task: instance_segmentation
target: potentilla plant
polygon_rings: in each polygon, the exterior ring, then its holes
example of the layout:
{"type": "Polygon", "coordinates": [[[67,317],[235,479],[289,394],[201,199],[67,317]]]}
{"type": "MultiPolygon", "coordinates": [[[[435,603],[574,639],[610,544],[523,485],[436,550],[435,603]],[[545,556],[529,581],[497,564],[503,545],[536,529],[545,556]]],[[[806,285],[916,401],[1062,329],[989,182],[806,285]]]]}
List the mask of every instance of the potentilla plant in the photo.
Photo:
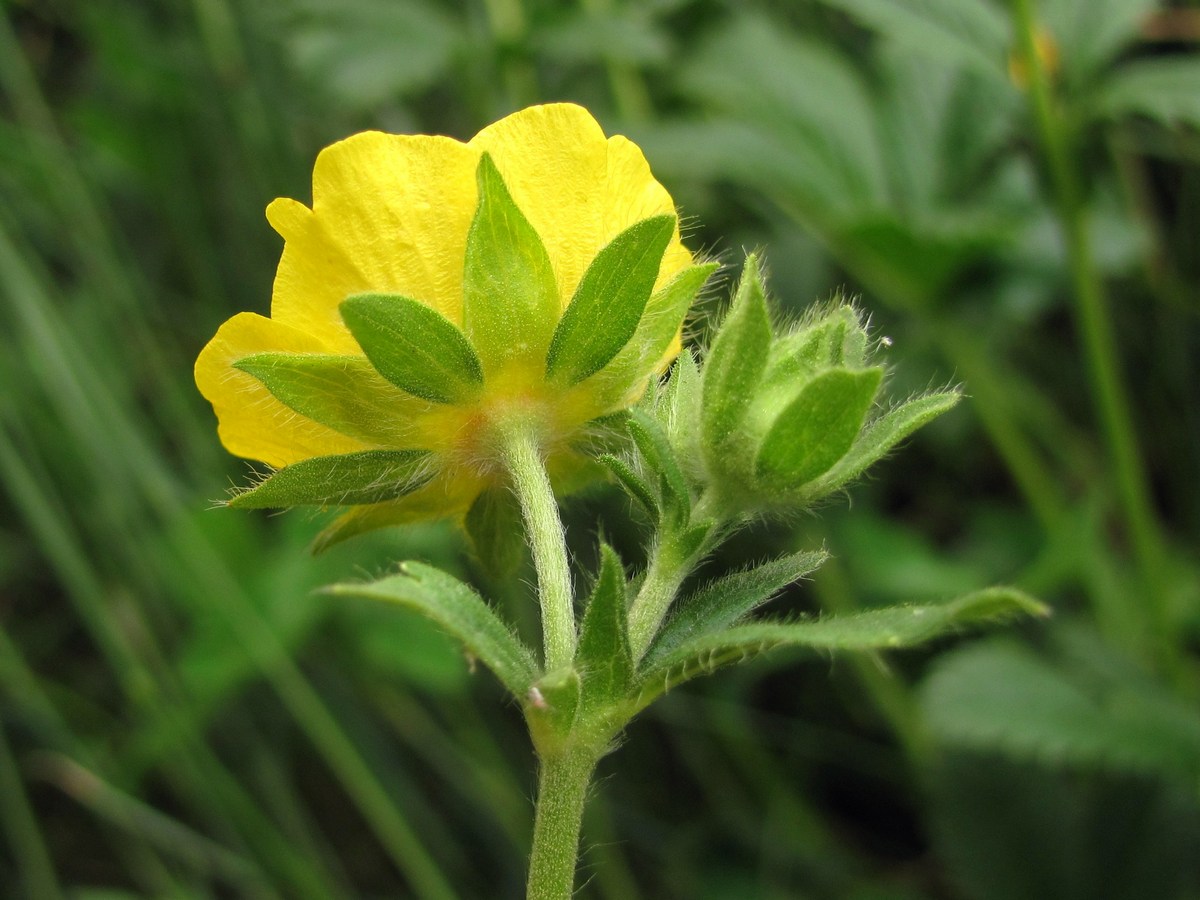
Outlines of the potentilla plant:
{"type": "Polygon", "coordinates": [[[268,318],[244,312],[224,324],[196,361],[196,381],[216,410],[225,447],[274,471],[228,501],[235,508],[330,507],[342,512],[317,539],[318,549],[367,530],[425,519],[457,517],[481,545],[505,536],[480,525],[496,506],[515,496],[535,567],[543,637],[541,649],[529,648],[476,589],[437,569],[414,561],[378,581],[331,586],[331,596],[372,598],[412,608],[439,624],[494,673],[524,711],[540,770],[527,896],[560,900],[573,892],[582,810],[594,769],[638,712],[676,685],[781,646],[858,651],[910,646],[974,623],[1043,611],[1039,603],[1011,588],[989,588],[947,603],[787,621],[754,616],[757,607],[823,562],[821,549],[787,555],[684,591],[689,576],[719,545],[748,522],[792,515],[839,491],[908,435],[959,402],[957,390],[937,391],[888,405],[881,398],[885,372],[860,314],[848,305],[826,305],[788,328],[774,322],[757,257],[749,256],[727,313],[704,352],[681,349],[680,333],[688,308],[716,268],[684,247],[673,202],[630,140],[606,135],[579,105],[556,104],[528,108],[489,126],[465,144],[445,137],[363,132],[325,149],[314,166],[312,208],[281,198],[267,208],[268,219],[285,240],[268,318]],[[644,571],[630,571],[609,546],[600,547],[598,572],[576,580],[568,557],[556,497],[604,476],[621,486],[653,522],[644,571]]]}

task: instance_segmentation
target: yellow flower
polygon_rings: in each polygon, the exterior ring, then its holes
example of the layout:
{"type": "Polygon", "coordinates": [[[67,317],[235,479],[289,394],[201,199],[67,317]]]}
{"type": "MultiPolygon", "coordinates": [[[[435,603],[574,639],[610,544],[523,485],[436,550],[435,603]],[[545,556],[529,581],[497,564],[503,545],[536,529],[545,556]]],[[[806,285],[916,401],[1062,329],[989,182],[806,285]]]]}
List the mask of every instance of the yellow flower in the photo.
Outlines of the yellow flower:
{"type": "Polygon", "coordinates": [[[697,266],[680,240],[673,202],[633,143],[621,136],[607,138],[590,114],[578,105],[554,104],[524,109],[486,128],[466,143],[442,136],[360,133],[324,149],[314,165],[312,207],[278,198],[267,207],[267,219],[286,241],[274,283],[270,318],[243,312],[226,322],[196,360],[195,381],[218,415],[220,438],[230,452],[296,475],[301,487],[290,492],[258,489],[242,495],[257,506],[307,504],[355,506],[334,528],[335,538],[384,524],[463,513],[483,490],[502,479],[493,446],[497,429],[518,420],[531,431],[553,477],[568,478],[583,465],[578,443],[594,420],[635,403],[651,377],[678,352],[679,322],[712,267],[697,266]],[[628,283],[646,272],[640,302],[628,283]]]}

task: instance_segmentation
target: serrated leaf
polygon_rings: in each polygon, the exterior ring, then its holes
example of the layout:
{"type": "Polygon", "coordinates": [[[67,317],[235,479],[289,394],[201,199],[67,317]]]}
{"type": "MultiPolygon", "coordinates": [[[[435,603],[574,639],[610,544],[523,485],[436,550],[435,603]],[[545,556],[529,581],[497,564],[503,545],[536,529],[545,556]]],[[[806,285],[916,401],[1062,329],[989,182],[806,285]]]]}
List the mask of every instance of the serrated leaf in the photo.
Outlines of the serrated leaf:
{"type": "Polygon", "coordinates": [[[952,390],[915,397],[903,403],[868,425],[844,456],[830,469],[807,488],[805,492],[816,498],[838,489],[856,478],[895,447],[899,443],[921,427],[954,407],[962,397],[958,391],[952,390]]]}
{"type": "Polygon", "coordinates": [[[701,426],[705,452],[711,462],[719,469],[724,449],[736,439],[765,369],[772,337],[772,331],[757,258],[752,253],[746,259],[741,280],[732,307],[718,331],[703,368],[701,426]]]}
{"type": "Polygon", "coordinates": [[[829,555],[823,551],[806,551],[779,558],[743,571],[730,574],[708,583],[686,598],[677,602],[677,610],[665,625],[646,656],[644,667],[652,667],[686,641],[702,634],[724,629],[740,621],[783,589],[818,568],[829,555]]]}
{"type": "Polygon", "coordinates": [[[532,651],[518,639],[481,597],[470,587],[447,573],[417,562],[403,563],[401,574],[362,584],[338,584],[325,589],[328,593],[342,597],[357,597],[395,603],[417,611],[436,623],[461,642],[467,651],[491,670],[515,697],[524,703],[538,671],[532,651]]]}
{"type": "Polygon", "coordinates": [[[638,503],[653,520],[657,520],[660,512],[657,498],[649,486],[624,460],[611,454],[604,454],[597,459],[602,464],[610,471],[627,494],[638,503]]]}
{"type": "Polygon", "coordinates": [[[685,522],[691,510],[691,498],[689,489],[666,434],[655,420],[641,410],[632,409],[628,422],[629,432],[648,469],[660,477],[663,489],[662,494],[665,508],[673,511],[678,521],[685,522]]]}
{"type": "Polygon", "coordinates": [[[372,364],[385,379],[410,394],[437,403],[460,403],[476,397],[483,383],[483,373],[479,358],[463,333],[434,309],[420,302],[400,295],[371,293],[351,296],[342,302],[339,308],[342,318],[372,364]]]}
{"type": "Polygon", "coordinates": [[[783,409],[766,435],[755,460],[755,474],[765,487],[786,490],[795,490],[829,470],[852,446],[859,433],[882,379],[882,368],[861,370],[834,369],[820,374],[807,383],[796,398],[783,409]]]}
{"type": "Polygon", "coordinates": [[[1097,684],[1086,679],[1073,679],[1071,670],[1060,670],[1023,647],[993,643],[960,650],[943,660],[923,684],[919,697],[931,730],[947,743],[1002,750],[1011,755],[1074,766],[1099,767],[1191,780],[1200,777],[1200,715],[1191,707],[1149,685],[1097,684]]]}
{"type": "Polygon", "coordinates": [[[280,508],[304,505],[354,505],[379,503],[409,494],[426,484],[432,473],[433,454],[423,450],[373,450],[347,454],[317,457],[297,462],[280,469],[257,486],[237,495],[228,502],[230,507],[244,509],[280,508]]]}
{"type": "Polygon", "coordinates": [[[590,706],[600,706],[623,698],[631,677],[633,666],[627,627],[626,581],[621,561],[610,547],[602,544],[600,571],[584,615],[577,654],[577,668],[583,673],[583,703],[590,706]]]}
{"type": "Polygon", "coordinates": [[[1200,58],[1191,55],[1175,58],[1137,60],[1121,67],[1110,78],[1095,102],[1100,114],[1112,117],[1131,114],[1147,116],[1167,126],[1182,125],[1200,129],[1200,58]]]}
{"type": "Polygon", "coordinates": [[[840,219],[853,211],[876,207],[886,199],[886,175],[871,90],[847,56],[832,49],[830,42],[801,37],[783,22],[747,11],[715,30],[711,38],[702,42],[682,71],[681,85],[704,109],[722,111],[732,123],[706,122],[703,135],[691,134],[692,141],[677,146],[681,165],[691,169],[716,167],[722,180],[730,176],[758,184],[772,197],[783,195],[824,219],[840,219]]]}
{"type": "Polygon", "coordinates": [[[675,216],[663,215],[641,221],[622,232],[599,252],[584,274],[553,335],[546,360],[546,377],[566,385],[573,385],[600,370],[614,358],[635,333],[651,296],[663,255],[675,229],[675,216]]]}
{"type": "Polygon", "coordinates": [[[1047,608],[1030,596],[1013,588],[995,587],[972,593],[942,605],[881,608],[855,614],[798,622],[756,622],[691,637],[660,657],[654,666],[646,668],[642,677],[643,691],[638,704],[648,703],[653,697],[675,685],[733,663],[744,661],[779,647],[804,647],[816,650],[886,650],[913,646],[966,627],[1023,615],[1044,615],[1047,608]]]}
{"type": "Polygon", "coordinates": [[[879,31],[882,36],[927,54],[965,65],[996,76],[1005,77],[1010,40],[1010,29],[1005,17],[997,8],[985,0],[823,0],[828,5],[842,9],[879,31]]]}
{"type": "Polygon", "coordinates": [[[1074,78],[1081,80],[1095,75],[1096,71],[1110,61],[1124,47],[1137,40],[1141,23],[1152,14],[1159,5],[1158,0],[1050,0],[1044,4],[1042,13],[1049,31],[1061,48],[1060,55],[1063,65],[1074,78]]]}
{"type": "Polygon", "coordinates": [[[476,555],[489,577],[500,582],[508,581],[516,575],[525,559],[526,544],[520,507],[513,492],[505,487],[492,487],[482,492],[471,505],[464,520],[464,526],[476,555]]]}
{"type": "Polygon", "coordinates": [[[254,376],[281,402],[299,414],[342,433],[370,443],[392,445],[403,444],[412,437],[412,420],[428,407],[426,403],[399,390],[382,378],[365,357],[316,354],[262,353],[245,357],[234,362],[234,367],[254,376]]]}
{"type": "Polygon", "coordinates": [[[483,363],[484,372],[493,372],[513,357],[540,358],[548,346],[561,312],[556,278],[542,239],[514,202],[490,155],[484,152],[477,169],[478,206],[468,234],[464,266],[463,297],[464,330],[483,363]]]}

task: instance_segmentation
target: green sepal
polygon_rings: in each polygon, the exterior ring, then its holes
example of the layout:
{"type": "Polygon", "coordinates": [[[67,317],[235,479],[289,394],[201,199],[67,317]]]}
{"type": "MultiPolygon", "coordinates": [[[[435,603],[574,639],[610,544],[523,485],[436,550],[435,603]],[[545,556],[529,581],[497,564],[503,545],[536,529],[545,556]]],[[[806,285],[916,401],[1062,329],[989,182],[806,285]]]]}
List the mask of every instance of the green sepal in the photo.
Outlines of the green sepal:
{"type": "Polygon", "coordinates": [[[832,367],[858,369],[867,365],[868,337],[856,310],[848,305],[841,305],[810,324],[780,338],[771,348],[771,358],[764,381],[774,386],[807,379],[819,372],[832,367]]]}
{"type": "Polygon", "coordinates": [[[521,511],[514,493],[506,487],[492,487],[482,491],[472,504],[464,519],[464,526],[475,554],[489,577],[501,583],[516,577],[527,555],[521,511]]]}
{"type": "Polygon", "coordinates": [[[626,461],[612,454],[603,454],[597,460],[607,468],[627,494],[641,506],[651,519],[657,521],[660,514],[658,499],[647,483],[633,469],[626,461]]]}
{"type": "Polygon", "coordinates": [[[658,406],[659,419],[665,422],[670,443],[675,450],[679,464],[689,474],[699,481],[702,471],[700,444],[701,374],[691,350],[685,349],[675,362],[658,406]]]}
{"type": "Polygon", "coordinates": [[[813,497],[822,496],[838,489],[856,478],[895,447],[900,442],[924,425],[953,408],[961,398],[960,391],[952,390],[919,396],[908,400],[867,425],[851,447],[834,466],[805,488],[805,493],[813,497]]]}
{"type": "Polygon", "coordinates": [[[602,545],[600,570],[583,618],[575,665],[583,673],[583,705],[589,709],[620,701],[624,697],[633,671],[633,664],[628,635],[626,581],[620,560],[610,546],[602,545]]]}
{"type": "Polygon", "coordinates": [[[421,496],[419,491],[393,501],[352,507],[337,517],[318,533],[309,548],[311,553],[318,555],[347,540],[376,530],[393,527],[411,522],[416,518],[428,518],[428,516],[415,515],[409,501],[418,501],[421,496]]]}
{"type": "Polygon", "coordinates": [[[550,752],[568,735],[574,725],[581,703],[582,686],[579,674],[573,667],[567,667],[544,674],[521,699],[534,746],[542,754],[550,752]]]}
{"type": "Polygon", "coordinates": [[[615,400],[626,393],[630,387],[662,365],[664,358],[681,329],[696,296],[707,280],[720,266],[715,263],[705,263],[684,269],[652,295],[633,336],[614,358],[593,378],[602,383],[605,396],[611,395],[615,400]]]}
{"type": "Polygon", "coordinates": [[[432,453],[424,450],[371,450],[347,454],[316,457],[291,464],[277,471],[258,485],[232,498],[229,507],[247,509],[282,508],[304,505],[326,506],[372,504],[397,498],[413,492],[428,482],[434,470],[432,453]]]}
{"type": "Polygon", "coordinates": [[[695,677],[710,673],[726,665],[742,662],[778,647],[803,647],[815,650],[860,651],[895,649],[917,645],[968,627],[1029,615],[1046,616],[1048,608],[1027,594],[1011,587],[994,587],[972,593],[941,605],[887,607],[849,615],[795,622],[755,622],[699,635],[684,641],[643,669],[637,706],[643,707],[668,689],[695,677]]]}
{"type": "Polygon", "coordinates": [[[459,403],[475,398],[483,384],[483,373],[479,359],[463,332],[430,306],[400,295],[372,293],[350,296],[339,307],[342,318],[372,364],[384,378],[408,393],[436,403],[459,403]]]}
{"type": "Polygon", "coordinates": [[[477,167],[478,205],[467,237],[463,281],[463,320],[465,333],[482,360],[484,372],[493,372],[513,357],[542,357],[562,313],[556,278],[542,239],[514,202],[490,155],[484,152],[477,167]]]}
{"type": "Polygon", "coordinates": [[[635,408],[631,410],[628,425],[629,432],[647,468],[658,475],[661,488],[662,506],[673,514],[677,522],[686,522],[691,510],[691,498],[689,489],[666,434],[655,420],[643,411],[635,408]]]}
{"type": "Polygon", "coordinates": [[[533,653],[508,627],[472,588],[441,570],[416,562],[406,562],[401,567],[401,573],[364,584],[337,584],[324,589],[327,593],[342,597],[356,597],[391,602],[415,610],[434,622],[462,643],[467,652],[491,670],[514,697],[524,702],[537,675],[537,667],[533,653]]]}
{"type": "Polygon", "coordinates": [[[757,259],[752,253],[746,259],[741,280],[731,309],[717,333],[703,369],[701,425],[706,457],[716,470],[722,469],[728,446],[735,442],[764,373],[772,338],[772,330],[757,259]]]}
{"type": "Polygon", "coordinates": [[[677,610],[666,623],[647,654],[644,666],[651,667],[684,642],[703,634],[727,628],[743,619],[786,587],[818,568],[829,556],[823,551],[805,551],[785,556],[746,570],[730,574],[709,583],[677,603],[677,610]]]}
{"type": "Polygon", "coordinates": [[[584,274],[552,337],[546,360],[546,377],[565,386],[574,385],[601,369],[612,360],[634,335],[651,296],[664,253],[675,229],[675,216],[661,215],[637,223],[619,234],[597,254],[584,274]]]}
{"type": "Polygon", "coordinates": [[[762,488],[793,491],[826,472],[846,454],[856,439],[880,385],[883,373],[881,367],[861,370],[833,369],[816,376],[803,387],[797,397],[784,408],[771,426],[758,451],[755,461],[755,475],[762,488]]]}
{"type": "Polygon", "coordinates": [[[260,353],[233,362],[234,367],[255,377],[284,405],[303,416],[343,434],[371,443],[389,445],[402,444],[411,437],[413,419],[427,407],[425,402],[402,392],[383,379],[367,359],[360,356],[282,353],[260,353]]]}

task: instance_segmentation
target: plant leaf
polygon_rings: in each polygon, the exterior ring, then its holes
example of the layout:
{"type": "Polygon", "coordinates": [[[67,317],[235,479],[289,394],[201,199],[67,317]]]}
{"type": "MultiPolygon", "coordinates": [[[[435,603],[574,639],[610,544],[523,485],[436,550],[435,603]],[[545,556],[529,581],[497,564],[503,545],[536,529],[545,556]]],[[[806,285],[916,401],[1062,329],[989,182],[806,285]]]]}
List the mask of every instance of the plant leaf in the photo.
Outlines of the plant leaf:
{"type": "Polygon", "coordinates": [[[1010,29],[1004,15],[990,3],[978,0],[853,0],[823,0],[828,5],[842,9],[874,28],[883,36],[932,56],[959,63],[996,76],[1005,77],[1010,41],[1010,29]]]}
{"type": "Polygon", "coordinates": [[[718,331],[703,368],[701,423],[705,451],[718,471],[724,448],[736,439],[765,368],[772,337],[772,329],[762,285],[759,265],[756,255],[750,254],[746,259],[741,280],[732,307],[718,331]]]}
{"type": "Polygon", "coordinates": [[[628,495],[638,503],[653,520],[657,521],[660,513],[658,500],[652,490],[640,476],[622,459],[612,454],[605,454],[597,458],[613,475],[628,495]]]}
{"type": "Polygon", "coordinates": [[[662,482],[664,506],[675,514],[679,522],[686,521],[691,509],[691,497],[688,487],[667,436],[656,421],[640,409],[632,409],[628,420],[627,427],[648,469],[658,475],[662,482]]]}
{"type": "Polygon", "coordinates": [[[1070,669],[1059,669],[1021,646],[992,642],[959,650],[943,659],[921,687],[920,701],[931,729],[946,743],[1000,750],[1014,756],[1077,766],[1098,767],[1187,779],[1193,784],[1200,775],[1200,716],[1191,706],[1151,685],[1128,681],[1104,684],[1075,677],[1070,669]]]}
{"type": "Polygon", "coordinates": [[[1135,61],[1121,67],[1113,74],[1096,100],[1097,111],[1102,115],[1113,117],[1132,114],[1146,116],[1167,126],[1186,125],[1200,129],[1200,59],[1193,55],[1179,58],[1150,59],[1135,61]]]}
{"type": "Polygon", "coordinates": [[[796,398],[783,409],[766,435],[755,461],[755,475],[768,488],[795,490],[826,472],[846,454],[858,436],[882,378],[881,367],[861,370],[833,369],[816,376],[804,386],[796,398]]]}
{"type": "Polygon", "coordinates": [[[692,352],[685,349],[672,367],[671,374],[656,411],[666,427],[671,446],[676,450],[678,464],[696,481],[701,480],[702,458],[700,450],[700,432],[699,427],[702,389],[700,372],[692,352]]]}
{"type": "Polygon", "coordinates": [[[921,427],[954,407],[962,397],[957,389],[919,396],[906,401],[869,424],[860,434],[849,450],[823,475],[807,486],[805,492],[813,497],[822,496],[847,484],[888,453],[899,443],[921,427]]]}
{"type": "Polygon", "coordinates": [[[793,554],[714,580],[677,603],[677,610],[665,625],[646,656],[643,667],[653,667],[682,643],[703,634],[728,628],[767,602],[781,590],[818,568],[829,556],[823,551],[807,551],[793,554]]]}
{"type": "Polygon", "coordinates": [[[461,642],[467,651],[490,669],[518,700],[525,701],[538,672],[532,651],[515,636],[509,628],[472,588],[441,570],[416,562],[407,562],[402,565],[400,574],[361,584],[337,584],[324,589],[327,593],[342,597],[358,597],[395,603],[412,609],[429,618],[461,642]]]}
{"type": "Polygon", "coordinates": [[[1021,615],[1044,615],[1047,609],[1032,597],[1011,587],[993,587],[966,595],[948,603],[939,605],[890,607],[853,614],[798,622],[754,622],[692,637],[661,656],[655,665],[644,670],[639,707],[651,701],[654,697],[673,686],[726,665],[747,660],[773,649],[788,646],[825,650],[882,650],[913,646],[966,627],[1021,615]]]}
{"type": "Polygon", "coordinates": [[[603,390],[622,397],[631,386],[662,364],[674,341],[678,338],[686,316],[703,284],[719,267],[716,262],[688,267],[652,295],[633,336],[614,358],[595,377],[604,381],[603,390]]]}
{"type": "Polygon", "coordinates": [[[360,294],[346,298],[339,307],[342,318],[372,364],[384,378],[408,393],[436,403],[460,403],[476,396],[483,384],[483,374],[479,359],[463,333],[437,311],[418,301],[398,295],[384,294],[360,294]]]}
{"type": "Polygon", "coordinates": [[[484,153],[477,168],[478,206],[468,234],[465,257],[463,287],[464,332],[481,358],[485,373],[494,371],[513,357],[541,356],[547,347],[561,312],[556,278],[542,239],[514,202],[489,153],[484,153]]]}
{"type": "Polygon", "coordinates": [[[546,361],[546,378],[572,386],[600,370],[613,359],[635,334],[652,293],[662,259],[675,227],[675,216],[661,215],[639,222],[622,232],[599,252],[584,274],[552,337],[546,361]]]}
{"type": "Polygon", "coordinates": [[[490,579],[505,582],[515,577],[525,559],[526,545],[520,507],[513,492],[506,487],[491,487],[480,494],[472,504],[464,519],[464,526],[476,555],[490,579]]]}
{"type": "Polygon", "coordinates": [[[584,615],[577,654],[577,667],[583,676],[583,703],[594,708],[623,698],[631,677],[633,667],[627,624],[626,580],[620,560],[610,546],[602,545],[600,571],[584,615]]]}
{"type": "Polygon", "coordinates": [[[422,450],[372,450],[348,454],[316,457],[291,464],[277,471],[257,486],[235,496],[228,503],[229,507],[244,509],[283,508],[301,505],[355,505],[379,503],[409,494],[426,484],[432,475],[433,453],[422,450]]]}
{"type": "Polygon", "coordinates": [[[411,423],[427,406],[425,402],[399,390],[382,378],[366,357],[316,354],[260,353],[233,362],[234,367],[254,376],[282,403],[299,414],[342,433],[370,443],[394,446],[406,443],[414,435],[411,423]]]}

